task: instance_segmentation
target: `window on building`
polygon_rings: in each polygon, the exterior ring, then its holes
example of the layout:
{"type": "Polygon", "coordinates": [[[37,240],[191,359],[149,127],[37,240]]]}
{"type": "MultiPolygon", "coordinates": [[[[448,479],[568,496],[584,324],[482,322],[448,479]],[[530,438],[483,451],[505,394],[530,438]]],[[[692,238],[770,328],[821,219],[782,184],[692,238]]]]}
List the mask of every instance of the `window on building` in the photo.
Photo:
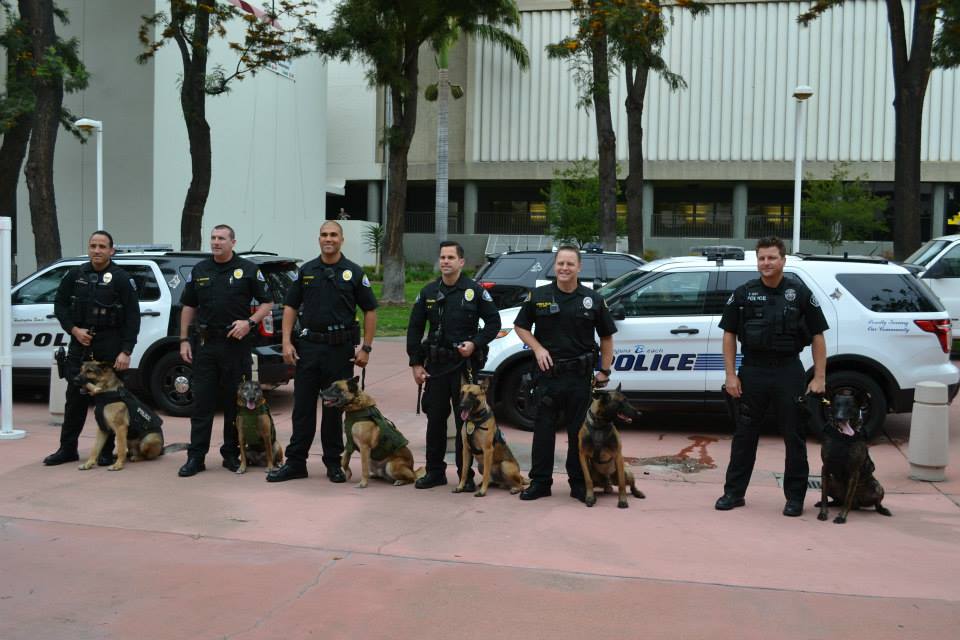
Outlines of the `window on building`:
{"type": "Polygon", "coordinates": [[[730,237],[733,231],[732,188],[720,188],[704,189],[694,185],[686,188],[659,188],[655,190],[654,212],[652,226],[652,235],[664,237],[730,237]]]}

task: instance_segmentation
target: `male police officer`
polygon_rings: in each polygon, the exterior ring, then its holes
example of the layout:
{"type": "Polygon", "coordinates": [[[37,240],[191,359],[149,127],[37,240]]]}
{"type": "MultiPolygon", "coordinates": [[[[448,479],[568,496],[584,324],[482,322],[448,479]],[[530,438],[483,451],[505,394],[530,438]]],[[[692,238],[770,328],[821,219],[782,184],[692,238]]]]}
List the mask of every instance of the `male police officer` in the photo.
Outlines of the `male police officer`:
{"type": "MultiPolygon", "coordinates": [[[[266,476],[269,483],[307,477],[306,460],[316,432],[317,402],[320,391],[335,381],[352,377],[354,364],[364,368],[368,362],[376,327],[376,301],[368,279],[360,267],[342,256],[343,231],[339,223],[327,220],[319,230],[320,256],[304,264],[286,295],[282,330],[283,356],[287,363],[296,365],[291,441],[286,450],[286,463],[266,476]],[[360,347],[360,332],[356,320],[357,305],[363,310],[363,343],[360,347]],[[296,346],[293,341],[293,329],[299,312],[301,329],[296,346]]],[[[323,406],[321,424],[322,459],[327,469],[327,476],[333,483],[346,482],[340,458],[344,448],[341,409],[323,406]]]]}
{"type": "Polygon", "coordinates": [[[578,434],[591,401],[591,379],[596,363],[595,331],[600,338],[600,367],[595,376],[596,386],[604,386],[609,380],[613,356],[613,335],[617,329],[602,297],[597,293],[579,284],[578,277],[581,267],[580,252],[571,245],[558,248],[555,260],[556,282],[536,288],[528,296],[515,320],[515,329],[519,337],[533,352],[540,374],[535,397],[539,399],[532,446],[531,483],[520,495],[520,500],[532,500],[551,495],[551,491],[556,427],[560,424],[566,427],[568,442],[566,465],[571,497],[585,501],[584,476],[579,462],[578,434]]]}
{"type": "MultiPolygon", "coordinates": [[[[89,262],[70,270],[61,282],[55,298],[54,312],[63,329],[71,335],[65,369],[65,376],[68,382],[59,450],[44,459],[43,464],[50,466],[78,460],[78,440],[92,399],[71,381],[79,374],[82,359],[88,358],[111,363],[117,372],[128,370],[131,355],[137,341],[140,325],[140,313],[135,283],[127,272],[110,261],[115,251],[112,236],[106,231],[98,230],[91,235],[88,242],[89,262]]],[[[110,432],[97,462],[101,467],[113,464],[114,435],[110,432]]]]}
{"type": "MultiPolygon", "coordinates": [[[[468,365],[472,373],[478,373],[484,364],[485,347],[495,338],[501,326],[499,313],[489,293],[473,280],[463,275],[464,257],[463,247],[454,240],[440,243],[439,264],[441,277],[421,290],[412,309],[407,334],[407,351],[414,380],[418,385],[426,385],[423,398],[423,407],[427,414],[426,447],[426,475],[416,480],[415,488],[424,489],[446,484],[445,461],[447,422],[451,409],[459,404],[461,377],[468,365]],[[428,322],[430,327],[427,340],[421,343],[428,322]],[[478,328],[480,318],[484,324],[483,329],[478,328]]],[[[459,475],[462,466],[461,417],[455,410],[456,436],[456,463],[459,475]]],[[[472,468],[465,491],[475,491],[472,468]]]]}
{"type": "Polygon", "coordinates": [[[182,360],[193,364],[192,384],[195,406],[191,422],[191,439],[186,463],[179,469],[178,476],[189,477],[205,470],[204,458],[209,449],[215,408],[219,397],[224,409],[223,444],[219,450],[223,458],[222,466],[231,471],[239,470],[239,449],[236,427],[236,390],[243,377],[251,376],[251,331],[272,311],[272,297],[265,279],[255,264],[236,255],[233,250],[236,243],[234,230],[228,224],[213,227],[210,242],[212,257],[195,264],[181,297],[182,309],[180,324],[180,352],[182,360]],[[188,336],[188,329],[197,318],[193,346],[188,336]],[[258,305],[254,313],[250,314],[251,300],[256,300],[258,305]]]}
{"type": "Polygon", "coordinates": [[[745,505],[744,497],[754,466],[759,436],[759,426],[769,404],[773,403],[786,449],[786,456],[783,486],[786,502],[783,512],[785,516],[798,516],[802,513],[809,472],[806,447],[799,419],[797,401],[803,392],[805,373],[798,354],[811,343],[815,374],[806,388],[807,393],[823,394],[825,389],[826,344],[822,333],[829,328],[817,300],[810,290],[796,278],[785,278],[783,272],[786,260],[784,242],[775,236],[759,239],[756,248],[758,268],[761,276],[738,287],[729,298],[719,325],[724,330],[723,350],[726,375],[725,390],[734,398],[739,398],[737,420],[723,495],[715,503],[716,510],[728,510],[745,505]],[[738,378],[735,366],[738,338],[742,344],[743,358],[738,378]]]}

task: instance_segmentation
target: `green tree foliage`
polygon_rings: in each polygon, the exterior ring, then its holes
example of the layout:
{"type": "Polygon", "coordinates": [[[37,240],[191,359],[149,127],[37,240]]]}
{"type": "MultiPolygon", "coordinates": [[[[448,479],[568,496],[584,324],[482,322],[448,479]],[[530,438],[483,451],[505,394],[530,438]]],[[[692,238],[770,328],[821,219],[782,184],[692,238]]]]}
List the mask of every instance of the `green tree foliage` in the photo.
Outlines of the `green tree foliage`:
{"type": "Polygon", "coordinates": [[[940,29],[936,34],[933,47],[933,59],[936,66],[946,68],[952,68],[960,65],[960,0],[940,0],[938,18],[940,22],[940,29]]]}
{"type": "Polygon", "coordinates": [[[805,234],[809,238],[822,241],[828,245],[831,252],[845,242],[869,239],[874,232],[886,230],[882,215],[888,204],[888,199],[873,195],[863,180],[865,176],[850,178],[847,164],[834,165],[830,180],[819,181],[808,179],[805,183],[805,194],[802,204],[802,216],[805,234]]]}
{"type": "Polygon", "coordinates": [[[375,274],[379,277],[381,265],[381,255],[383,247],[385,230],[382,224],[368,224],[361,235],[366,248],[375,255],[375,274]]]}
{"type": "Polygon", "coordinates": [[[192,175],[184,203],[181,221],[181,248],[187,250],[200,248],[202,219],[212,180],[212,151],[209,124],[206,119],[206,97],[228,93],[231,82],[240,80],[274,64],[287,61],[310,52],[303,24],[314,14],[312,1],[282,0],[270,4],[264,15],[257,16],[222,0],[169,0],[168,10],[143,17],[138,37],[145,50],[136,59],[142,64],[152,59],[163,46],[174,42],[180,54],[183,70],[180,85],[180,101],[189,139],[192,175]],[[207,69],[212,38],[228,39],[227,25],[232,21],[242,21],[244,25],[243,41],[228,41],[228,48],[237,53],[237,62],[231,70],[219,65],[207,69]]]}
{"type": "Polygon", "coordinates": [[[441,49],[456,28],[471,37],[486,32],[492,41],[500,38],[499,33],[509,35],[502,29],[519,27],[519,12],[513,0],[344,0],[336,6],[329,29],[313,28],[312,33],[320,54],[346,61],[357,59],[366,64],[369,84],[384,89],[388,97],[391,118],[384,136],[388,157],[387,227],[384,250],[384,286],[381,298],[386,303],[402,304],[404,300],[403,232],[406,197],[409,149],[417,124],[419,66],[419,53],[422,46],[429,44],[435,51],[441,49]]]}
{"type": "MultiPolygon", "coordinates": [[[[548,202],[547,209],[547,216],[551,231],[557,241],[576,243],[581,247],[589,243],[596,242],[600,236],[600,181],[598,163],[584,158],[566,169],[556,171],[549,190],[542,193],[548,202]]],[[[618,233],[625,231],[625,225],[618,221],[618,233]]]]}

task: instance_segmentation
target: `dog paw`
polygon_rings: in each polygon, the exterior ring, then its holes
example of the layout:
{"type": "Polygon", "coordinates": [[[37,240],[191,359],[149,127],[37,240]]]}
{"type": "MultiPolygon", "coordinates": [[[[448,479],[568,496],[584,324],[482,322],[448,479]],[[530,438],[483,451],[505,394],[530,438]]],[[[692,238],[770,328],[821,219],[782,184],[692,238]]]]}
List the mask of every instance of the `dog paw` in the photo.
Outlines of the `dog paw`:
{"type": "Polygon", "coordinates": [[[80,470],[87,470],[91,469],[94,465],[94,463],[86,462],[78,466],[79,471],[80,470]]]}
{"type": "Polygon", "coordinates": [[[119,464],[115,464],[108,467],[109,472],[110,471],[116,471],[123,470],[124,466],[119,464]]]}
{"type": "Polygon", "coordinates": [[[482,490],[478,490],[478,491],[474,493],[474,497],[483,497],[486,495],[486,491],[482,490]]]}
{"type": "Polygon", "coordinates": [[[459,493],[463,492],[464,488],[460,486],[459,486],[452,488],[452,493],[459,493]]]}
{"type": "Polygon", "coordinates": [[[235,473],[238,475],[242,475],[246,473],[246,469],[245,467],[241,467],[237,469],[235,473]]]}
{"type": "Polygon", "coordinates": [[[846,522],[846,518],[842,516],[837,516],[834,520],[833,522],[837,524],[843,524],[846,522]]]}
{"type": "Polygon", "coordinates": [[[629,507],[628,502],[625,500],[620,500],[622,501],[618,501],[618,508],[624,509],[629,507]]]}
{"type": "Polygon", "coordinates": [[[510,493],[511,495],[515,495],[521,492],[523,488],[514,487],[510,489],[510,493]]]}
{"type": "Polygon", "coordinates": [[[368,484],[369,483],[364,482],[360,482],[355,485],[355,487],[360,489],[367,488],[368,484]]]}
{"type": "Polygon", "coordinates": [[[593,507],[596,503],[596,497],[594,496],[589,496],[585,498],[585,503],[587,507],[593,507]]]}
{"type": "Polygon", "coordinates": [[[828,515],[826,512],[822,512],[817,515],[818,520],[822,521],[826,521],[828,519],[828,515]]]}

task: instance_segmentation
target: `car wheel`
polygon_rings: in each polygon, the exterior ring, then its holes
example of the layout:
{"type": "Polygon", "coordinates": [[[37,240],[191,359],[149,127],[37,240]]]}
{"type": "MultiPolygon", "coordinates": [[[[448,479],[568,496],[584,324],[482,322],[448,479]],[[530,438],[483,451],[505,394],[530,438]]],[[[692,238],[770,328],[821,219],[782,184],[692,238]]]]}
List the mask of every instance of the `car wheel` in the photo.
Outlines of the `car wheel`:
{"type": "Polygon", "coordinates": [[[150,374],[149,382],[151,395],[156,405],[170,416],[181,417],[189,416],[193,413],[194,401],[192,389],[192,366],[181,359],[179,352],[174,351],[164,355],[155,363],[150,374]]]}
{"type": "MultiPolygon", "coordinates": [[[[856,398],[863,414],[864,429],[869,439],[879,433],[885,421],[888,410],[888,404],[882,388],[870,377],[860,373],[849,371],[841,371],[826,375],[826,397],[829,401],[837,392],[849,392],[856,398]]],[[[825,418],[826,405],[822,405],[823,409],[814,412],[812,417],[811,424],[815,436],[819,437],[826,423],[825,418]]]]}
{"type": "Polygon", "coordinates": [[[531,358],[514,366],[508,370],[499,386],[501,390],[500,397],[501,418],[505,422],[525,431],[532,431],[534,424],[534,414],[528,390],[523,387],[522,378],[527,372],[532,370],[535,364],[531,358]]]}

